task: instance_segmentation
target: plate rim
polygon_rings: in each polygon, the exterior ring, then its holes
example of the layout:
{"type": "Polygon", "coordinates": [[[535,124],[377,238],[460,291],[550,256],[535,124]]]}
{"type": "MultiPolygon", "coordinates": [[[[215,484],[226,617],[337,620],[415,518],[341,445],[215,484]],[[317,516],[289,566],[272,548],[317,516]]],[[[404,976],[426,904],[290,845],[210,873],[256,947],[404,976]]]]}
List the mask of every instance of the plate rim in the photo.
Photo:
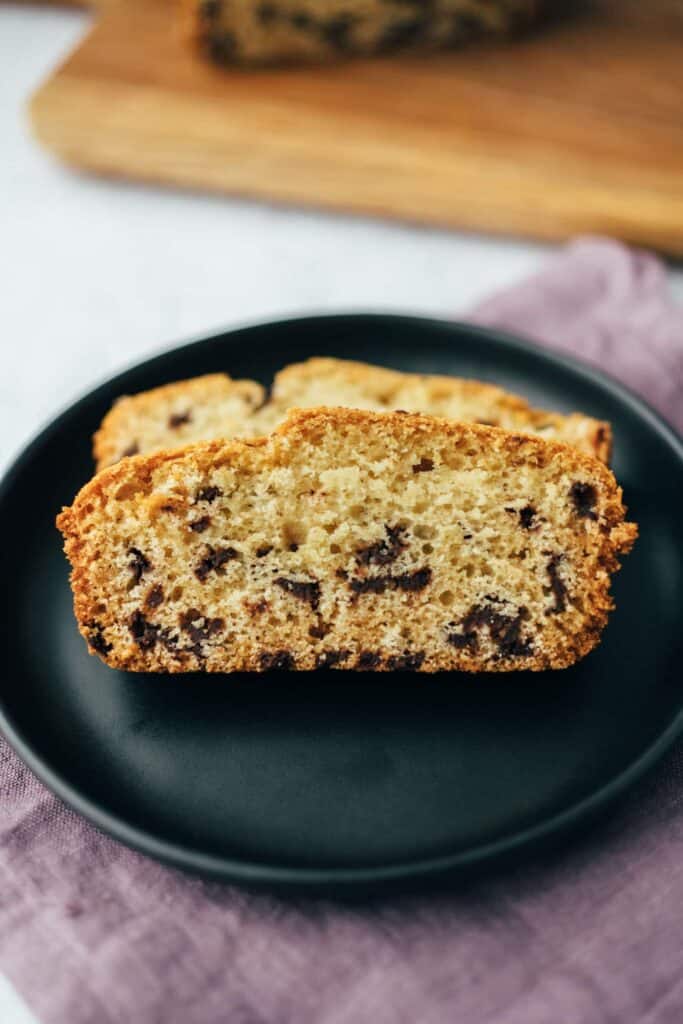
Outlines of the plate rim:
{"type": "MultiPolygon", "coordinates": [[[[132,825],[84,795],[44,759],[12,721],[0,693],[0,735],[46,788],[82,817],[113,839],[164,864],[215,880],[277,890],[350,891],[359,888],[431,880],[466,869],[484,867],[527,849],[534,849],[567,832],[607,808],[659,761],[683,732],[683,704],[664,730],[628,765],[598,789],[558,813],[524,829],[511,832],[491,842],[479,844],[453,853],[378,865],[310,867],[234,858],[205,852],[188,845],[167,840],[132,825]]],[[[434,328],[454,336],[466,334],[508,348],[598,386],[626,406],[658,434],[671,449],[683,467],[683,439],[669,423],[641,397],[603,371],[568,355],[543,348],[542,344],[502,329],[456,320],[399,313],[371,312],[324,313],[281,318],[240,325],[171,346],[126,367],[85,391],[60,410],[31,437],[12,460],[0,480],[0,510],[10,501],[15,480],[30,464],[36,451],[59,431],[63,422],[76,408],[126,379],[132,373],[155,368],[171,354],[187,354],[194,348],[222,341],[232,344],[246,333],[334,321],[361,327],[374,320],[421,328],[434,328]]]]}

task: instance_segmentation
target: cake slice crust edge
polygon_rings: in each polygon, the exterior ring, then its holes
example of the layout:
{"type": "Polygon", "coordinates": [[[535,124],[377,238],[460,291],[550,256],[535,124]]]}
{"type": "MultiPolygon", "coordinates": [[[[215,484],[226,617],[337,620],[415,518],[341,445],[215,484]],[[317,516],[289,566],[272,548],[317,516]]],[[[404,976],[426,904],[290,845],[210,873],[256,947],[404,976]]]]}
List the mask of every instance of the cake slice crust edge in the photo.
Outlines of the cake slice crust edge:
{"type": "Polygon", "coordinates": [[[313,357],[303,362],[291,364],[276,374],[269,398],[261,385],[249,380],[234,380],[224,374],[204,375],[118,399],[103,420],[92,445],[98,471],[128,455],[176,447],[216,437],[252,437],[269,433],[282,422],[290,408],[336,406],[386,411],[399,408],[418,413],[499,425],[514,431],[536,433],[551,440],[564,441],[609,463],[613,439],[610,424],[579,413],[561,414],[534,408],[524,399],[493,384],[457,377],[413,374],[363,363],[326,357],[313,357]]]}

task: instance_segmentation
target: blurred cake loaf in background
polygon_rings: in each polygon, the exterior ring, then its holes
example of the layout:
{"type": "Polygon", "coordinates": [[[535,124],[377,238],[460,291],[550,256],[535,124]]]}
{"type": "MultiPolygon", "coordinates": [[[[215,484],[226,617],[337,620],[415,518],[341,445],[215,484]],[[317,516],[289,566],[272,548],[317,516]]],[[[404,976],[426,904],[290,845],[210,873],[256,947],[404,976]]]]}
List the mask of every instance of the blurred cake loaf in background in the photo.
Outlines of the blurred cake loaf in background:
{"type": "Polygon", "coordinates": [[[182,0],[182,14],[185,31],[211,59],[219,63],[247,63],[262,64],[304,61],[322,61],[343,57],[391,52],[410,48],[431,50],[455,46],[481,35],[507,33],[532,21],[544,5],[544,0],[182,0]]]}

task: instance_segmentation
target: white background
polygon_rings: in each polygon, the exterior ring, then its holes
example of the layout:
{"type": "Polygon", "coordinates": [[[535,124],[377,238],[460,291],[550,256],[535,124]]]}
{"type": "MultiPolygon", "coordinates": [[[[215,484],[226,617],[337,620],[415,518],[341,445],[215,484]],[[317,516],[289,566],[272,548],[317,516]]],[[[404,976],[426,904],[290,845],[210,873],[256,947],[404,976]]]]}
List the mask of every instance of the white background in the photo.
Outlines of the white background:
{"type": "MultiPolygon", "coordinates": [[[[76,12],[0,4],[0,470],[31,435],[60,408],[115,371],[159,349],[226,326],[289,314],[329,310],[397,310],[442,315],[458,313],[495,289],[510,284],[536,268],[552,247],[266,206],[98,180],[62,168],[32,141],[25,110],[28,96],[83,32],[88,16],[76,12]]],[[[0,1023],[30,1024],[32,1017],[0,974],[0,1023]]],[[[683,271],[671,269],[672,288],[683,298],[683,271]]]]}

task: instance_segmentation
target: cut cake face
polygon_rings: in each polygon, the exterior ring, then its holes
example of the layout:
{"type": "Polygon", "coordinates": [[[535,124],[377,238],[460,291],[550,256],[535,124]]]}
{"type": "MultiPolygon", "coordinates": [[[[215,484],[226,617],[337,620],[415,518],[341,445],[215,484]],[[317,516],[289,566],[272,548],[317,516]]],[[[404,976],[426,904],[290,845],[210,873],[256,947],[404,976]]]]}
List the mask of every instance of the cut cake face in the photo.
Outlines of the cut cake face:
{"type": "Polygon", "coordinates": [[[610,577],[636,537],[636,525],[625,522],[620,490],[605,464],[568,446],[481,425],[398,412],[382,414],[338,408],[296,411],[270,437],[247,441],[213,441],[177,451],[127,458],[95,477],[58,518],[72,570],[76,617],[90,648],[111,666],[137,671],[261,671],[271,669],[441,670],[490,671],[557,669],[573,664],[597,644],[611,608],[610,577]]]}

